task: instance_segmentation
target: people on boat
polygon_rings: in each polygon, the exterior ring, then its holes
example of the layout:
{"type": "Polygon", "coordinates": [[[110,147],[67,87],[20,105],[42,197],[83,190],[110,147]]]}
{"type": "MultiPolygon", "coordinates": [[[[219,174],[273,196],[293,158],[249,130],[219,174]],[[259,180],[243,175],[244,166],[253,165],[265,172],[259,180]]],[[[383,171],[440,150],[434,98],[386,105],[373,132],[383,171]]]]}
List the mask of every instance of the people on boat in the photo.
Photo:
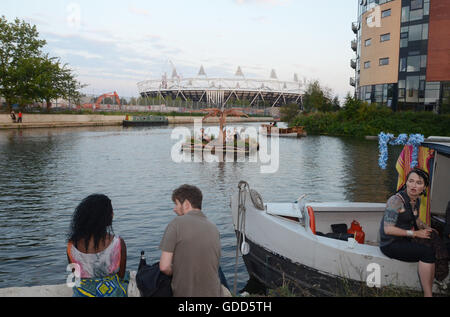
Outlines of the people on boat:
{"type": "Polygon", "coordinates": [[[419,217],[420,196],[424,195],[429,184],[429,175],[425,171],[415,168],[408,173],[405,185],[394,195],[388,199],[380,227],[380,248],[383,254],[391,258],[407,262],[418,262],[418,268],[420,281],[424,292],[424,296],[428,297],[432,297],[432,289],[435,273],[435,252],[430,246],[416,242],[414,238],[430,239],[433,229],[429,226],[421,221],[419,217]]]}
{"type": "Polygon", "coordinates": [[[73,288],[73,296],[78,297],[126,297],[129,280],[129,271],[126,271],[127,250],[124,240],[113,232],[112,223],[114,215],[111,201],[106,195],[100,194],[92,194],[82,200],[75,210],[73,214],[67,246],[67,255],[69,264],[71,264],[75,271],[75,275],[80,278],[73,288]]]}
{"type": "Polygon", "coordinates": [[[207,143],[211,141],[211,140],[205,133],[205,132],[204,128],[201,128],[200,131],[200,138],[202,142],[203,143],[207,143]]]}
{"type": "Polygon", "coordinates": [[[11,111],[10,116],[12,120],[13,123],[16,123],[16,116],[14,111],[11,111]]]}
{"type": "Polygon", "coordinates": [[[174,190],[172,194],[172,200],[174,204],[174,211],[177,216],[167,226],[160,245],[161,255],[159,264],[161,272],[172,277],[172,289],[174,297],[214,297],[223,296],[222,285],[219,276],[219,262],[221,254],[220,234],[217,228],[205,215],[202,210],[202,191],[195,186],[185,184],[174,190]]]}
{"type": "Polygon", "coordinates": [[[18,116],[17,122],[20,123],[22,123],[22,119],[23,115],[21,111],[19,111],[18,116]]]}
{"type": "Polygon", "coordinates": [[[234,128],[233,132],[233,136],[234,146],[237,146],[237,143],[240,136],[239,135],[239,131],[238,133],[237,128],[234,128]]]}
{"type": "Polygon", "coordinates": [[[230,130],[226,130],[225,135],[225,142],[228,143],[232,143],[234,138],[233,134],[230,130]]]}

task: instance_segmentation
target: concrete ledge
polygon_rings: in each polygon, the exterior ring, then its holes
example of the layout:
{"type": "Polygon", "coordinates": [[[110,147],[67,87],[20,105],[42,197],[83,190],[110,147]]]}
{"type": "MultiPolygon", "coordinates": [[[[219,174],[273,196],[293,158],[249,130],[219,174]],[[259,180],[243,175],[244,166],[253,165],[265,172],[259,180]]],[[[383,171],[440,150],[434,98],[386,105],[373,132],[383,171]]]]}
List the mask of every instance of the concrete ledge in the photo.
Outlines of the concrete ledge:
{"type": "MultiPolygon", "coordinates": [[[[22,287],[16,287],[6,288],[0,289],[0,297],[72,297],[73,293],[72,289],[65,284],[61,284],[57,285],[46,285],[42,286],[22,287]]],[[[130,281],[128,287],[128,297],[140,297],[140,293],[136,283],[136,277],[137,271],[130,271],[130,281]]],[[[232,297],[231,292],[222,285],[223,297],[232,297]]]]}
{"type": "MultiPolygon", "coordinates": [[[[73,293],[72,289],[65,284],[61,284],[57,285],[46,285],[42,286],[22,287],[16,287],[6,288],[0,289],[0,297],[72,297],[73,293]]],[[[128,297],[140,297],[140,294],[136,284],[136,271],[130,271],[130,281],[128,287],[128,297]]]]}
{"type": "MultiPolygon", "coordinates": [[[[126,117],[125,115],[121,116],[95,115],[62,115],[32,114],[24,114],[23,121],[22,123],[12,123],[8,114],[0,114],[0,130],[11,129],[42,128],[80,127],[99,126],[121,126],[126,117]]],[[[169,124],[194,124],[195,120],[201,120],[203,117],[193,116],[167,116],[169,124]]],[[[248,118],[242,117],[227,117],[227,123],[254,122],[266,122],[273,121],[273,117],[252,117],[248,118]]],[[[219,117],[212,117],[206,119],[203,123],[219,123],[219,117]]]]}
{"type": "Polygon", "coordinates": [[[78,127],[101,126],[121,126],[123,121],[112,121],[104,122],[100,121],[98,122],[54,122],[32,123],[18,123],[4,124],[0,124],[0,130],[10,129],[45,128],[50,128],[73,127],[78,127]]]}

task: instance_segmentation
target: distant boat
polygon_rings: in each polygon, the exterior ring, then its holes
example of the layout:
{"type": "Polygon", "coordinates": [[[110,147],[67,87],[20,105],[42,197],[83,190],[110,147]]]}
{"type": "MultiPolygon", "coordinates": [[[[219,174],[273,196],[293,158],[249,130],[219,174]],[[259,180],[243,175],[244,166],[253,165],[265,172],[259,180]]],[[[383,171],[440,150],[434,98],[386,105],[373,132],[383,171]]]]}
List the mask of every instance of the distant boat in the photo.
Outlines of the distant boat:
{"type": "Polygon", "coordinates": [[[269,124],[265,124],[261,125],[260,130],[261,134],[268,136],[272,136],[274,134],[278,132],[278,136],[281,137],[295,137],[293,138],[303,137],[307,136],[307,132],[305,131],[304,127],[300,126],[288,127],[278,127],[283,123],[277,123],[277,127],[269,124]]]}
{"type": "Polygon", "coordinates": [[[157,126],[168,125],[169,123],[168,119],[166,117],[162,116],[152,116],[154,115],[146,116],[129,116],[127,115],[125,120],[123,120],[123,126],[127,127],[134,126],[157,126]]]}

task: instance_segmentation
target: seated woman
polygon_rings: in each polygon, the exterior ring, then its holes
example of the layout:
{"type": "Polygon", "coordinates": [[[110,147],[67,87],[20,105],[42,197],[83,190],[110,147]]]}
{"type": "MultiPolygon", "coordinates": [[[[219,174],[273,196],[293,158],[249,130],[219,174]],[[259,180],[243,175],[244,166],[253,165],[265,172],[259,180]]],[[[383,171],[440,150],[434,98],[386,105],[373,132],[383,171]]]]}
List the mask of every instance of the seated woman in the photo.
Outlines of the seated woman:
{"type": "Polygon", "coordinates": [[[391,258],[407,262],[418,262],[418,268],[420,281],[424,292],[424,296],[428,297],[432,297],[432,287],[435,274],[435,256],[434,251],[431,247],[413,241],[412,238],[421,238],[430,239],[431,235],[432,229],[421,221],[419,217],[420,196],[424,194],[429,183],[429,177],[427,173],[417,168],[410,171],[407,176],[405,185],[393,196],[389,197],[380,227],[380,248],[383,254],[391,258]]]}
{"type": "Polygon", "coordinates": [[[67,248],[67,255],[69,263],[74,264],[76,270],[79,270],[79,276],[81,279],[78,284],[74,286],[74,296],[103,297],[126,297],[129,280],[129,271],[125,272],[127,256],[125,243],[123,239],[113,234],[112,226],[112,222],[114,214],[111,201],[107,196],[99,194],[94,194],[87,197],[77,206],[73,215],[67,248]]]}

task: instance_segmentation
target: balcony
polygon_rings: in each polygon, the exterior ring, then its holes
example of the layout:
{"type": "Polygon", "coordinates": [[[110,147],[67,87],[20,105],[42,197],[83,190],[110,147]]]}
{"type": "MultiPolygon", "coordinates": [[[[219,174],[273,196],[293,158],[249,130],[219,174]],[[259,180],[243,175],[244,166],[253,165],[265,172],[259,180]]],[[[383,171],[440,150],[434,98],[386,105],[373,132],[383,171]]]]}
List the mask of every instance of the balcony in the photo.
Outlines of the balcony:
{"type": "Polygon", "coordinates": [[[356,34],[357,34],[360,28],[360,26],[359,22],[352,22],[352,31],[356,34]]]}
{"type": "Polygon", "coordinates": [[[356,82],[354,77],[350,77],[350,79],[349,84],[354,87],[356,86],[356,82]]]}
{"type": "Polygon", "coordinates": [[[351,58],[350,63],[351,68],[356,69],[357,63],[356,64],[356,59],[352,59],[351,58]]]}
{"type": "Polygon", "coordinates": [[[357,50],[357,43],[356,39],[351,41],[351,46],[352,50],[356,52],[357,50]]]}

